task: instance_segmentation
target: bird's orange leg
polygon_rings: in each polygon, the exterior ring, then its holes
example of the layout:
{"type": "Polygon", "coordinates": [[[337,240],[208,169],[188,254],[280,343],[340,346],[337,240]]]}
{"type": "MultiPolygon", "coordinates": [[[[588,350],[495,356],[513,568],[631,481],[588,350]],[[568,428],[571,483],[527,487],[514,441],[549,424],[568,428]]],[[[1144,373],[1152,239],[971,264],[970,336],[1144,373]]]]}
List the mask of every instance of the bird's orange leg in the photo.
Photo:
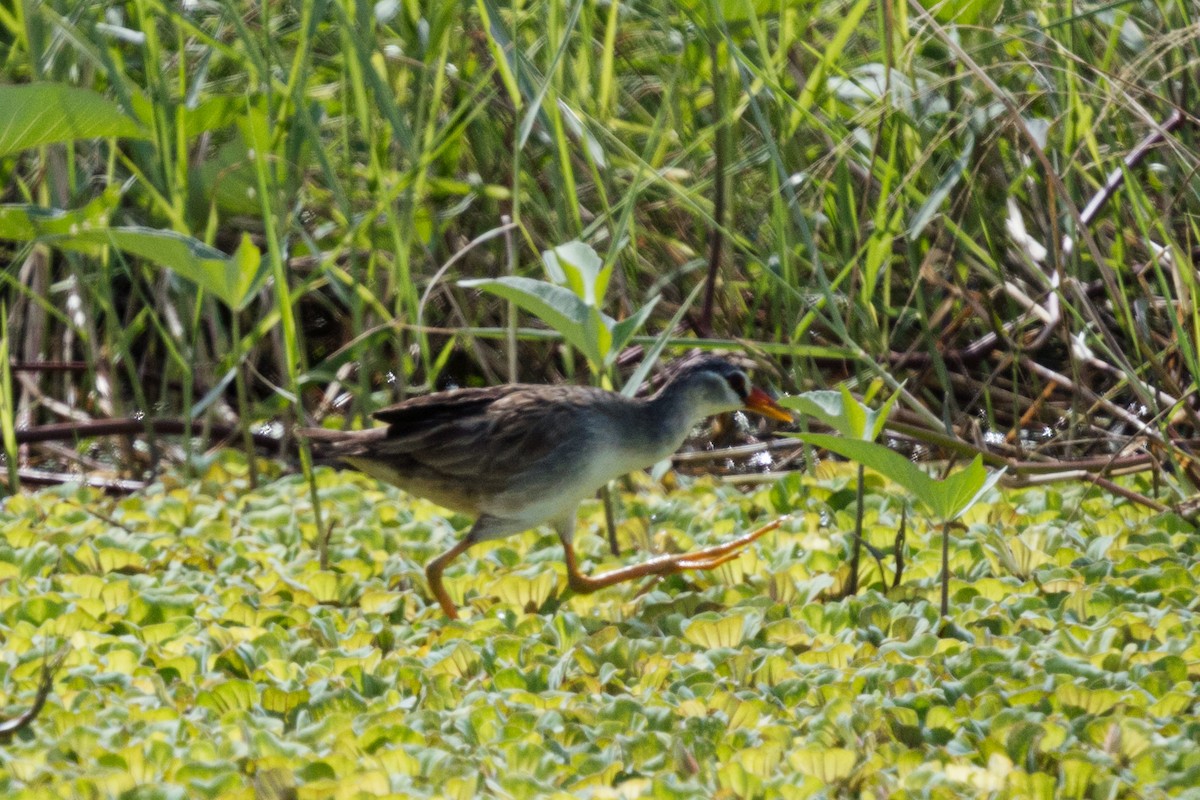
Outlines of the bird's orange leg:
{"type": "Polygon", "coordinates": [[[456,606],[445,589],[442,580],[442,575],[445,568],[452,560],[467,550],[475,541],[469,537],[463,539],[450,549],[429,562],[425,570],[430,588],[447,616],[453,620],[458,618],[456,606]]]}
{"type": "Polygon", "coordinates": [[[574,549],[568,538],[563,540],[569,587],[577,593],[589,593],[622,582],[652,575],[662,576],[689,570],[710,570],[738,556],[743,548],[767,533],[780,527],[789,518],[785,516],[727,543],[687,553],[664,555],[636,565],[620,568],[594,576],[589,576],[580,572],[574,549]]]}

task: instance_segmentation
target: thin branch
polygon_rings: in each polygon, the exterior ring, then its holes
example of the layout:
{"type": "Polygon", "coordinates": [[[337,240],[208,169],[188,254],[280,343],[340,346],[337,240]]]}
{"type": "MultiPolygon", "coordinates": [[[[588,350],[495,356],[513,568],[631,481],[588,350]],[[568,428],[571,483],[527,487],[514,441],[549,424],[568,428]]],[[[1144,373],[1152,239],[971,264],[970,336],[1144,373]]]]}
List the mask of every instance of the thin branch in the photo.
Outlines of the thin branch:
{"type": "Polygon", "coordinates": [[[0,724],[0,740],[6,740],[28,727],[35,721],[43,708],[53,688],[54,677],[61,667],[70,650],[69,645],[64,645],[51,657],[44,661],[35,698],[30,708],[18,716],[0,724]]]}

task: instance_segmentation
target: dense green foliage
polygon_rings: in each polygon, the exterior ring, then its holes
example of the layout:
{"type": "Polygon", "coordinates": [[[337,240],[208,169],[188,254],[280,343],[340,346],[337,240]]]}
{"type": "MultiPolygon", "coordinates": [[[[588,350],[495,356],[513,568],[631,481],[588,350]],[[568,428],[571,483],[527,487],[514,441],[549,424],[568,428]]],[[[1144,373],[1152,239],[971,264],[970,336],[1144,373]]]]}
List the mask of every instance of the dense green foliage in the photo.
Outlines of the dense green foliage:
{"type": "MultiPolygon", "coordinates": [[[[112,501],[75,488],[10,498],[0,514],[0,637],[0,705],[15,712],[31,700],[43,659],[65,643],[71,647],[47,705],[34,725],[0,747],[0,793],[15,800],[125,794],[129,797],[281,797],[293,785],[301,798],[391,796],[606,797],[1194,797],[1200,771],[1195,714],[1199,639],[1196,541],[1171,517],[1154,517],[1078,487],[997,493],[973,509],[952,545],[954,628],[945,632],[937,613],[938,537],[910,513],[903,583],[885,594],[875,560],[865,558],[862,595],[836,599],[847,574],[849,469],[840,468],[747,495],[703,481],[665,496],[647,489],[628,497],[622,541],[640,548],[681,548],[721,540],[789,510],[797,517],[720,570],[569,597],[557,538],[544,532],[479,546],[450,570],[448,587],[465,602],[466,620],[448,622],[427,592],[420,567],[466,524],[355,474],[320,473],[320,497],[335,527],[330,571],[318,569],[307,487],[293,477],[248,490],[244,462],[226,456],[199,481],[165,480],[143,495],[112,501]]],[[[875,481],[867,494],[867,541],[889,551],[905,503],[875,481]]],[[[596,566],[614,561],[606,552],[599,507],[584,511],[580,546],[596,566]]]]}
{"type": "MultiPolygon", "coordinates": [[[[1199,41],[1194,0],[889,2],[522,2],[76,3],[0,3],[0,422],[9,490],[32,465],[75,476],[114,469],[156,483],[121,501],[76,488],[7,497],[0,515],[0,707],[9,719],[33,706],[44,663],[70,647],[37,719],[0,744],[0,795],[11,798],[472,796],[778,797],[1200,797],[1196,540],[1178,516],[1145,512],[1150,495],[1176,503],[1200,482],[1174,443],[1196,436],[1197,309],[1199,41]],[[903,500],[893,486],[871,485],[864,538],[884,559],[863,552],[860,595],[844,599],[854,492],[847,476],[796,477],[749,497],[711,484],[629,498],[621,540],[641,552],[714,543],[789,512],[799,516],[717,571],[568,598],[556,539],[535,533],[477,548],[455,563],[447,583],[470,613],[451,624],[427,597],[421,567],[468,524],[354,475],[262,481],[233,455],[199,467],[202,435],[125,446],[19,448],[18,433],[45,422],[162,415],[250,432],[260,420],[298,422],[343,411],[354,425],[379,406],[444,381],[560,380],[597,365],[619,384],[638,331],[760,353],[784,389],[842,380],[861,397],[909,379],[898,406],[914,439],[990,449],[986,464],[1093,457],[1084,469],[1183,467],[1134,486],[1142,507],[1075,485],[991,494],[950,531],[951,623],[936,613],[941,530],[908,513],[903,580],[890,590],[903,500]],[[597,308],[530,280],[548,277],[542,254],[575,240],[599,253],[597,308]],[[518,313],[513,285],[542,293],[518,313]]],[[[609,565],[593,507],[580,530],[594,566],[609,565]]]]}
{"type": "MultiPolygon", "coordinates": [[[[509,322],[532,329],[538,322],[456,281],[505,276],[542,277],[541,253],[575,239],[586,241],[615,269],[606,312],[619,321],[661,295],[647,329],[657,334],[714,269],[711,317],[698,302],[686,308],[691,330],[724,341],[750,339],[781,360],[785,388],[809,382],[808,356],[835,355],[858,377],[878,375],[892,352],[954,348],[1006,325],[1001,351],[1037,357],[1065,375],[1063,344],[1075,333],[1110,370],[1096,372],[1157,414],[1167,388],[1200,373],[1187,331],[1199,328],[1188,264],[1197,239],[1196,137],[1186,116],[1083,225],[1080,212],[1112,171],[1179,108],[1196,108],[1194,10],[1190,2],[939,4],[936,22],[919,3],[554,2],[504,5],[480,2],[121,5],[18,4],[0,15],[0,82],[40,82],[4,95],[0,112],[24,122],[0,137],[0,228],[13,268],[0,292],[10,309],[13,358],[81,360],[85,371],[38,376],[40,391],[53,399],[82,394],[105,417],[152,409],[251,419],[301,413],[294,395],[343,379],[356,412],[433,384],[449,364],[457,381],[506,378],[510,362],[524,379],[547,379],[583,366],[530,329],[518,331],[519,360],[503,334],[509,322]],[[1047,347],[1046,321],[1056,286],[1066,307],[1047,347]],[[1178,301],[1177,319],[1157,314],[1178,301]]],[[[956,419],[956,397],[1002,427],[1021,414],[1017,401],[953,384],[944,369],[931,370],[914,399],[956,419]]],[[[995,369],[1035,395],[1043,376],[1000,363],[995,369]]],[[[13,404],[37,420],[49,414],[26,390],[13,404]]]]}

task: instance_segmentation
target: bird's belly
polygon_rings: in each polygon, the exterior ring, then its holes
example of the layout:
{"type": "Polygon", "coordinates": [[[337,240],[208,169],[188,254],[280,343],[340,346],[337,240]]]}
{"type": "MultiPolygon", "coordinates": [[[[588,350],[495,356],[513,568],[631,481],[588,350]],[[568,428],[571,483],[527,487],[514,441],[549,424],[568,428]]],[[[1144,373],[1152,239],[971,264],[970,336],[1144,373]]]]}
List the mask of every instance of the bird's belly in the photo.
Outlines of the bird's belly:
{"type": "Polygon", "coordinates": [[[511,498],[501,495],[488,498],[480,503],[480,513],[524,524],[525,529],[532,529],[544,523],[553,522],[573,515],[582,498],[574,498],[567,502],[561,497],[555,497],[547,494],[530,502],[529,497],[511,498]]]}
{"type": "Polygon", "coordinates": [[[511,490],[487,499],[481,498],[480,511],[501,518],[525,521],[532,527],[547,521],[555,521],[574,514],[577,507],[582,501],[594,497],[599,489],[609,481],[645,466],[641,459],[632,458],[627,454],[599,448],[586,457],[574,458],[553,468],[530,470],[538,479],[520,482],[511,490]]]}
{"type": "Polygon", "coordinates": [[[400,471],[376,460],[354,458],[350,457],[343,460],[361,471],[381,481],[397,486],[408,493],[428,500],[447,509],[470,516],[476,516],[486,511],[481,505],[478,493],[471,491],[470,482],[457,482],[423,478],[408,471],[400,471]]]}

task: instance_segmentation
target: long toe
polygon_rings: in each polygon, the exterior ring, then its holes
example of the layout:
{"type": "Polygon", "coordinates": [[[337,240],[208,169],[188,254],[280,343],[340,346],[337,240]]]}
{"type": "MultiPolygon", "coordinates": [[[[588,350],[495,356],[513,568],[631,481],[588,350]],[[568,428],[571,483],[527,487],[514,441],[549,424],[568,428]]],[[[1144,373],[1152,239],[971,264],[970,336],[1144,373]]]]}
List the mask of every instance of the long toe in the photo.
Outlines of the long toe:
{"type": "Polygon", "coordinates": [[[789,518],[785,516],[730,542],[687,553],[661,556],[638,564],[617,569],[595,576],[581,574],[571,541],[564,538],[564,551],[570,588],[576,592],[587,593],[621,582],[649,576],[662,576],[693,569],[704,570],[712,569],[736,557],[746,546],[767,533],[780,527],[789,518]]]}
{"type": "Polygon", "coordinates": [[[744,552],[740,549],[735,551],[708,558],[696,558],[694,554],[684,554],[688,557],[677,562],[678,571],[691,570],[711,570],[727,562],[737,558],[744,552]]]}
{"type": "Polygon", "coordinates": [[[711,564],[711,566],[685,566],[681,569],[710,569],[735,557],[750,544],[767,533],[777,529],[791,517],[783,516],[749,533],[728,542],[681,554],[676,557],[678,561],[686,563],[705,564],[711,564]]]}

